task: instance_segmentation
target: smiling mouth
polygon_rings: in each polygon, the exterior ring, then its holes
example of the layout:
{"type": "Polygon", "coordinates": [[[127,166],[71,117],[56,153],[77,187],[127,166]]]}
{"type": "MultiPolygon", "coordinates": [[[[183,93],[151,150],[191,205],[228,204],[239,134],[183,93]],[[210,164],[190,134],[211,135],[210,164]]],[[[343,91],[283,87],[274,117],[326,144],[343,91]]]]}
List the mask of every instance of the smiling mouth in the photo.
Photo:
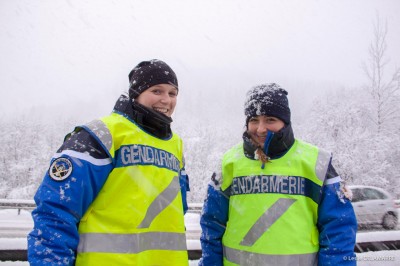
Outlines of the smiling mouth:
{"type": "Polygon", "coordinates": [[[166,114],[168,113],[168,109],[167,108],[163,108],[153,107],[153,111],[154,110],[161,113],[166,114]]]}

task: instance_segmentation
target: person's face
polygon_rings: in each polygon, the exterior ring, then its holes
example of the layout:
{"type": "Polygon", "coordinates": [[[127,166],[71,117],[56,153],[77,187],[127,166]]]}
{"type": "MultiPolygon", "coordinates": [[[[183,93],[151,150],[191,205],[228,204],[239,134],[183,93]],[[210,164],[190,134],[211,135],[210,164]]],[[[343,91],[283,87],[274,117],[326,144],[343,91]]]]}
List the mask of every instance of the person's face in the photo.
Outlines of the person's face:
{"type": "Polygon", "coordinates": [[[137,102],[149,108],[164,114],[169,117],[173,114],[177,101],[178,90],[173,86],[169,84],[159,84],[149,88],[140,94],[136,99],[137,102]]]}
{"type": "Polygon", "coordinates": [[[249,119],[248,125],[248,129],[247,131],[253,141],[262,147],[263,147],[268,131],[274,132],[278,132],[280,130],[284,127],[284,122],[276,117],[261,115],[259,116],[253,117],[249,119]]]}

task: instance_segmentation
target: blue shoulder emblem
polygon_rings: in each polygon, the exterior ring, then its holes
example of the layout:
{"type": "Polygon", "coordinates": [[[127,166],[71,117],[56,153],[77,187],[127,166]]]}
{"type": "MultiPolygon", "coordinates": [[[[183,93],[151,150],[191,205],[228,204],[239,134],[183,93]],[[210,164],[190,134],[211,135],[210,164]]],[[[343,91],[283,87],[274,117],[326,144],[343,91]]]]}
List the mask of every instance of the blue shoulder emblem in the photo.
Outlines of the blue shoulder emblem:
{"type": "Polygon", "coordinates": [[[49,174],[52,179],[56,181],[60,181],[64,180],[70,176],[73,168],[70,160],[66,158],[59,158],[55,160],[54,160],[49,169],[49,174]]]}

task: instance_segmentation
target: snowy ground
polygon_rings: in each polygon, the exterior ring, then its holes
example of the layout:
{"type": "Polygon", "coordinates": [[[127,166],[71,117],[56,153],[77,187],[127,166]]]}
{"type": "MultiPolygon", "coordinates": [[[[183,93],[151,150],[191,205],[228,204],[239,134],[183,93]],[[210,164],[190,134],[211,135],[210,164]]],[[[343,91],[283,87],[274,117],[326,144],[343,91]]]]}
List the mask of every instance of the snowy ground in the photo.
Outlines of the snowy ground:
{"type": "MultiPolygon", "coordinates": [[[[0,250],[5,249],[26,249],[26,240],[24,237],[25,232],[29,232],[30,228],[32,227],[32,223],[29,211],[22,210],[19,216],[17,210],[8,210],[0,210],[0,250]]],[[[381,266],[394,266],[400,265],[400,250],[394,251],[382,251],[361,253],[357,253],[357,265],[362,266],[373,266],[377,265],[381,266]]],[[[185,219],[186,225],[188,232],[188,249],[199,249],[200,245],[198,239],[196,239],[200,231],[199,224],[199,214],[187,213],[185,219]]],[[[385,240],[393,240],[400,239],[400,230],[390,231],[360,232],[357,235],[357,242],[367,242],[373,239],[374,241],[385,240]]],[[[13,266],[29,266],[28,262],[0,262],[0,266],[4,266],[8,265],[13,266]]],[[[190,266],[198,265],[197,259],[189,262],[190,266]]]]}

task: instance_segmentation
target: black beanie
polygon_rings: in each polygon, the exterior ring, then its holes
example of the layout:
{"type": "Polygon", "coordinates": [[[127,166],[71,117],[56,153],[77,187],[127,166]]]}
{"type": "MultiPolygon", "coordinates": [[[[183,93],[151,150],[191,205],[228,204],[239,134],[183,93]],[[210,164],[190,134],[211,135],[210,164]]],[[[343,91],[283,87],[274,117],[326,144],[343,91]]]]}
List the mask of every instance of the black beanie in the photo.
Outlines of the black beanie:
{"type": "Polygon", "coordinates": [[[245,109],[246,122],[246,126],[250,118],[261,115],[273,116],[282,120],[286,125],[290,124],[291,114],[290,110],[287,96],[288,92],[275,83],[270,83],[268,84],[264,84],[254,87],[247,92],[244,109],[245,109]]]}
{"type": "Polygon", "coordinates": [[[153,59],[149,61],[144,61],[140,63],[128,74],[130,86],[129,89],[129,98],[133,99],[137,98],[142,92],[155,85],[162,84],[168,84],[172,85],[178,89],[178,83],[176,75],[172,69],[164,62],[156,59],[153,59]]]}

